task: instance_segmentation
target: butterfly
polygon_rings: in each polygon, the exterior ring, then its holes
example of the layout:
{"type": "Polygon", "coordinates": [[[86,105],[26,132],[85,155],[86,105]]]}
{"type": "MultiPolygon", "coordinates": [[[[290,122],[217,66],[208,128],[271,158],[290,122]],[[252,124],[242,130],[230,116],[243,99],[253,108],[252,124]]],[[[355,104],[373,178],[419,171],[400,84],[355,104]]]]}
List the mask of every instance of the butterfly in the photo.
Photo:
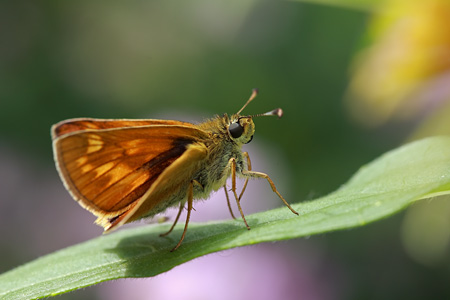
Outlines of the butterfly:
{"type": "Polygon", "coordinates": [[[175,250],[181,245],[186,234],[194,200],[207,199],[212,192],[224,188],[230,213],[235,218],[231,208],[226,182],[231,176],[231,189],[241,216],[247,228],[250,229],[243,212],[240,202],[250,178],[261,178],[267,180],[273,191],[294,214],[298,214],[279,193],[270,177],[264,173],[253,171],[248,153],[241,150],[242,146],[252,140],[255,130],[253,118],[261,116],[282,116],[282,112],[279,108],[263,114],[253,115],[241,115],[242,110],[258,95],[256,88],[246,103],[236,114],[217,116],[198,124],[169,120],[147,119],[105,119],[79,118],[66,120],[53,125],[51,130],[55,163],[60,176],[67,190],[78,203],[97,217],[95,223],[103,227],[107,233],[127,223],[158,214],[173,206],[180,206],[172,227],[162,237],[172,232],[187,202],[187,214],[183,233],[178,243],[171,251],[175,250]],[[238,196],[236,189],[236,177],[245,178],[244,186],[238,196]]]}

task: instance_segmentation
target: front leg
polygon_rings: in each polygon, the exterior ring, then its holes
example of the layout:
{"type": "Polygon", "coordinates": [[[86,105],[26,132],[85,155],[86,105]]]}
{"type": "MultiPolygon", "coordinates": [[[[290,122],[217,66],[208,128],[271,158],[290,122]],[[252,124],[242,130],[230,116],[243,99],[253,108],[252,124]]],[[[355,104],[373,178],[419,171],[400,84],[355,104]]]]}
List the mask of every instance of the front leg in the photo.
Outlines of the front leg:
{"type": "MultiPolygon", "coordinates": [[[[251,166],[251,161],[248,152],[243,152],[243,156],[246,157],[247,161],[247,170],[250,171],[251,171],[252,167],[251,166]]],[[[248,176],[245,180],[244,184],[238,199],[240,201],[246,189],[249,180],[248,176]]]]}
{"type": "Polygon", "coordinates": [[[231,205],[229,198],[228,191],[227,193],[227,188],[226,184],[223,186],[226,197],[227,203],[228,208],[231,215],[233,219],[236,219],[232,210],[231,205]]]}
{"type": "Polygon", "coordinates": [[[267,180],[271,187],[274,193],[275,192],[283,202],[294,214],[299,215],[299,213],[292,208],[288,203],[282,196],[278,191],[275,186],[275,185],[268,175],[264,173],[247,170],[242,171],[242,173],[243,176],[249,178],[263,178],[267,180]]]}
{"type": "Polygon", "coordinates": [[[231,172],[232,187],[231,189],[235,197],[236,202],[240,213],[243,220],[248,230],[250,230],[250,227],[247,222],[244,215],[242,208],[240,204],[239,198],[236,192],[236,160],[235,158],[231,158],[228,163],[227,168],[227,169],[230,168],[231,172]]]}

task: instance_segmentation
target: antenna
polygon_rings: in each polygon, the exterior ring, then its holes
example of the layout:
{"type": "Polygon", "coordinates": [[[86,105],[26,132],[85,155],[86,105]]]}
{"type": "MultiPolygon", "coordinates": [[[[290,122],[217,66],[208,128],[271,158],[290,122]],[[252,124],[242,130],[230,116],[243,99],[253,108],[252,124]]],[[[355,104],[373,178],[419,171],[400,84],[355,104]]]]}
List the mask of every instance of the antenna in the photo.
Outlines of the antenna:
{"type": "MultiPolygon", "coordinates": [[[[265,113],[263,113],[252,115],[246,116],[242,116],[239,118],[250,118],[264,116],[276,116],[279,118],[281,118],[283,114],[283,110],[281,108],[277,108],[273,110],[265,113]]],[[[244,105],[236,114],[239,115],[248,104],[256,97],[258,93],[258,89],[256,88],[254,88],[250,97],[244,105]]]]}
{"type": "Polygon", "coordinates": [[[250,97],[244,105],[236,114],[239,115],[248,104],[256,97],[258,93],[258,89],[256,88],[255,87],[252,91],[252,93],[250,97]]]}
{"type": "Polygon", "coordinates": [[[281,118],[283,115],[283,110],[281,108],[277,108],[273,110],[268,112],[254,115],[248,116],[252,118],[254,117],[265,116],[278,116],[278,118],[281,118]]]}

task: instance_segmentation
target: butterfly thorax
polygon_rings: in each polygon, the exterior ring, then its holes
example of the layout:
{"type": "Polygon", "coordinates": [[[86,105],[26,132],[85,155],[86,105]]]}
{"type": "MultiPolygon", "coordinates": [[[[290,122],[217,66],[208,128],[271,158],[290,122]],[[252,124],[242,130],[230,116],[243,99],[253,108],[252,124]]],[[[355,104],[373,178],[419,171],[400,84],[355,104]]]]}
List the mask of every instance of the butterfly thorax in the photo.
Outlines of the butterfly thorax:
{"type": "Polygon", "coordinates": [[[195,198],[207,198],[211,192],[217,190],[225,185],[227,179],[230,175],[230,167],[229,163],[231,158],[234,158],[236,162],[236,173],[239,175],[246,167],[246,163],[242,151],[242,146],[252,140],[255,129],[253,121],[250,117],[243,117],[239,115],[233,115],[230,117],[225,114],[222,116],[217,116],[202,123],[197,125],[199,129],[208,132],[210,139],[204,142],[208,150],[208,156],[203,167],[199,169],[194,178],[203,186],[203,190],[198,187],[194,195],[195,198]],[[242,134],[237,137],[233,137],[230,127],[237,123],[242,129],[242,134]]]}

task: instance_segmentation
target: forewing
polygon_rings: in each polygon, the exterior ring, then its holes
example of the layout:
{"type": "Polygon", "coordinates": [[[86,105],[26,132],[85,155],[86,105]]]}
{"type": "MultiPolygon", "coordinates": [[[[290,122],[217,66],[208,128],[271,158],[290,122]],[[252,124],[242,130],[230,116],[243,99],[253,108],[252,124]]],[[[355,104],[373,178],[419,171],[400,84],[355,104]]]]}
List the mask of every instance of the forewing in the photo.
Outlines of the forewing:
{"type": "MultiPolygon", "coordinates": [[[[188,146],[196,141],[207,139],[207,134],[193,127],[174,125],[151,125],[139,127],[130,127],[115,129],[94,129],[79,131],[59,136],[54,141],[54,154],[60,174],[67,188],[75,198],[86,208],[99,217],[116,216],[125,211],[147,192],[163,171],[180,157],[186,150],[188,146]]],[[[54,132],[58,131],[58,127],[54,128],[54,132]]]]}
{"type": "Polygon", "coordinates": [[[105,119],[83,118],[76,118],[63,121],[56,124],[52,127],[52,138],[56,138],[63,135],[80,131],[89,130],[114,129],[118,129],[122,128],[155,125],[175,125],[180,126],[193,127],[194,125],[190,123],[178,121],[170,120],[146,119],[105,119]]]}

